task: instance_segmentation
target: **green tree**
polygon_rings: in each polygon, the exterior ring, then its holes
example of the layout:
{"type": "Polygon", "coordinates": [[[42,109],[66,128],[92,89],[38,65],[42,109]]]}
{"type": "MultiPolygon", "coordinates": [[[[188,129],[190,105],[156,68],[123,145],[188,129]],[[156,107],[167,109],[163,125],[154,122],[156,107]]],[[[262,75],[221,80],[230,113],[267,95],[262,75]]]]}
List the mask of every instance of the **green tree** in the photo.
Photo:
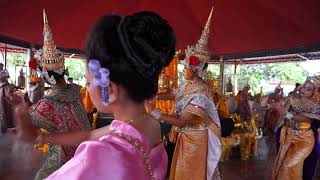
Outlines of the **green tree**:
{"type": "Polygon", "coordinates": [[[240,66],[240,68],[238,76],[238,83],[241,84],[249,83],[252,87],[252,89],[254,93],[258,93],[262,84],[263,81],[285,82],[288,83],[297,83],[297,82],[301,83],[305,80],[308,75],[308,71],[298,62],[294,62],[296,63],[278,63],[262,64],[248,65],[244,65],[240,66]]]}
{"type": "Polygon", "coordinates": [[[83,59],[67,58],[65,60],[65,67],[68,68],[69,76],[70,77],[71,77],[75,80],[81,80],[83,77],[85,73],[85,63],[83,59]]]}
{"type": "Polygon", "coordinates": [[[27,56],[26,54],[18,53],[8,53],[7,60],[7,66],[14,67],[16,65],[26,65],[27,60],[27,56]]]}

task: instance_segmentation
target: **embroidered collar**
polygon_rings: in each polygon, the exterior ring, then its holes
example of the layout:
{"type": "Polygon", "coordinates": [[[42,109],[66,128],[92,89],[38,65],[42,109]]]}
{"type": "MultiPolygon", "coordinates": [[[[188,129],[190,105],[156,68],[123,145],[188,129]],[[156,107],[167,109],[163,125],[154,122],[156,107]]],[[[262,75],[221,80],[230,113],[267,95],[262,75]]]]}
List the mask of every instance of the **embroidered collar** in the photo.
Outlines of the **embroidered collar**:
{"type": "Polygon", "coordinates": [[[51,92],[43,97],[45,98],[52,99],[60,102],[64,102],[68,103],[81,100],[80,87],[77,85],[68,84],[68,85],[64,86],[66,87],[51,90],[51,92]]]}

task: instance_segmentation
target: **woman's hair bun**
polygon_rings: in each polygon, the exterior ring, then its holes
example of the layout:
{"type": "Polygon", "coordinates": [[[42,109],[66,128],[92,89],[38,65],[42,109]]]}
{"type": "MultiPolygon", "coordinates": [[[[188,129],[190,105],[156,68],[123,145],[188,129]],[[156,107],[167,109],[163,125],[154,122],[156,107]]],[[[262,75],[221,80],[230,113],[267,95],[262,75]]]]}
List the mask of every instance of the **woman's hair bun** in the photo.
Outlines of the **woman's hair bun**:
{"type": "Polygon", "coordinates": [[[152,12],[141,12],[122,17],[117,15],[110,15],[102,16],[97,22],[90,33],[86,45],[86,55],[88,59],[98,59],[102,67],[109,69],[111,81],[120,85],[127,91],[129,97],[136,102],[142,102],[146,99],[152,98],[158,92],[158,79],[162,69],[170,63],[175,53],[175,43],[176,41],[174,33],[169,23],[157,14],[152,12]]]}
{"type": "Polygon", "coordinates": [[[149,12],[145,11],[143,12],[139,12],[132,15],[127,16],[123,17],[117,29],[121,44],[127,57],[129,62],[140,74],[146,78],[153,77],[154,74],[158,74],[159,71],[170,63],[175,53],[175,49],[176,41],[174,33],[170,25],[160,16],[153,12],[149,12]]]}

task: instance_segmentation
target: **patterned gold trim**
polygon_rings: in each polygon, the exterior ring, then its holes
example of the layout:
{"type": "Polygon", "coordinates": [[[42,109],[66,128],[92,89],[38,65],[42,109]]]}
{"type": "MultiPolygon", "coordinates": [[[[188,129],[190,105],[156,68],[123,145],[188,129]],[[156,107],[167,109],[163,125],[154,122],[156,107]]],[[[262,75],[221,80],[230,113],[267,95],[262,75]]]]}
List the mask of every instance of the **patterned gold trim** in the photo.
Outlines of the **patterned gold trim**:
{"type": "Polygon", "coordinates": [[[155,177],[153,173],[152,163],[141,142],[134,138],[128,135],[120,133],[116,133],[112,131],[108,133],[115,136],[116,136],[126,141],[136,148],[140,153],[143,157],[144,161],[144,163],[146,166],[150,176],[152,180],[155,180],[155,177]]]}

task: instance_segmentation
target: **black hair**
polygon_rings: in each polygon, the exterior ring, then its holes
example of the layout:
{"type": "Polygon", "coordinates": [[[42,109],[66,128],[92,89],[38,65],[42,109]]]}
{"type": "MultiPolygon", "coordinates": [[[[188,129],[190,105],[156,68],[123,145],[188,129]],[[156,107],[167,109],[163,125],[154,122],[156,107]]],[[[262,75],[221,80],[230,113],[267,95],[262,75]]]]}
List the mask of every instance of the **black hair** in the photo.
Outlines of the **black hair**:
{"type": "Polygon", "coordinates": [[[115,15],[108,15],[101,17],[93,28],[87,40],[85,52],[88,59],[96,59],[100,62],[102,67],[108,68],[110,72],[110,80],[115,83],[122,86],[126,91],[131,99],[137,102],[141,102],[152,97],[157,93],[158,87],[158,79],[162,69],[170,63],[175,53],[175,35],[170,25],[160,16],[153,12],[139,12],[128,16],[122,17],[115,15]]]}
{"type": "Polygon", "coordinates": [[[203,68],[202,71],[207,70],[208,66],[208,63],[205,63],[203,68]]]}
{"type": "MultiPolygon", "coordinates": [[[[62,79],[64,79],[65,74],[66,70],[61,74],[57,73],[53,71],[48,71],[50,70],[47,71],[50,78],[52,75],[56,81],[58,81],[62,79]]],[[[42,71],[42,67],[40,66],[38,66],[39,70],[42,71]]]]}
{"type": "Polygon", "coordinates": [[[68,81],[72,81],[74,79],[72,77],[68,77],[67,79],[68,81]]]}
{"type": "Polygon", "coordinates": [[[53,71],[48,71],[48,73],[49,77],[53,76],[54,77],[56,81],[58,81],[62,79],[64,79],[64,78],[65,73],[64,72],[61,74],[57,73],[53,71]]]}

